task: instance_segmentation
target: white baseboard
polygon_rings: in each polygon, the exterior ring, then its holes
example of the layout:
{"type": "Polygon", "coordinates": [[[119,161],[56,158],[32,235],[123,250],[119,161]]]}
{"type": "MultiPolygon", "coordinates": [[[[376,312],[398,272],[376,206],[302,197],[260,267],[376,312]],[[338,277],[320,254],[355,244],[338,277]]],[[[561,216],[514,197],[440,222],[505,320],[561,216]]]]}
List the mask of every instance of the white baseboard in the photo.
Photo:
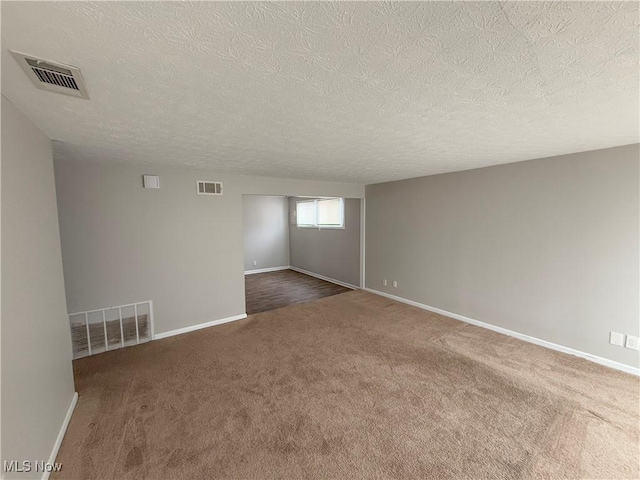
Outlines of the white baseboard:
{"type": "Polygon", "coordinates": [[[364,288],[365,291],[378,295],[403,303],[452,318],[467,323],[494,331],[509,336],[531,343],[557,351],[583,358],[598,364],[638,376],[640,376],[640,368],[635,367],[577,350],[530,336],[467,317],[423,304],[390,294],[369,288],[364,288]]]}
{"type": "Polygon", "coordinates": [[[235,321],[247,318],[247,314],[243,312],[243,314],[212,321],[194,325],[178,329],[160,333],[156,334],[153,338],[153,340],[157,340],[193,331],[217,325],[235,321]]]}
{"type": "Polygon", "coordinates": [[[289,269],[304,274],[323,280],[342,286],[355,290],[359,289],[359,287],[351,284],[334,279],[312,272],[292,266],[290,266],[289,269]]]}
{"type": "MultiPolygon", "coordinates": [[[[49,464],[53,464],[56,459],[64,437],[66,432],[73,413],[75,409],[78,399],[78,394],[76,391],[73,396],[67,412],[62,424],[59,432],[53,447],[51,454],[48,461],[49,464]]],[[[45,471],[40,479],[46,480],[50,477],[50,472],[45,471]]]]}
{"type": "Polygon", "coordinates": [[[290,269],[289,265],[285,266],[282,266],[274,267],[259,269],[245,271],[244,274],[246,275],[271,272],[290,269]]]}

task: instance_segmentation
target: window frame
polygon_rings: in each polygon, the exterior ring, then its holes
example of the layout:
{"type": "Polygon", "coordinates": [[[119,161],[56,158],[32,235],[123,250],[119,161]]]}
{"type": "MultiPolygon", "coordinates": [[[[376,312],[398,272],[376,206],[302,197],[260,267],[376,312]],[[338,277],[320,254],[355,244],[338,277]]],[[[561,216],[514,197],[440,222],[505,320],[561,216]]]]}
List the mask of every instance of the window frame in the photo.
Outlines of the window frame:
{"type": "Polygon", "coordinates": [[[296,200],[296,226],[298,229],[303,228],[322,229],[345,230],[345,202],[343,197],[327,197],[325,198],[319,198],[304,200],[296,200]],[[336,200],[336,199],[340,200],[341,212],[341,225],[318,224],[318,202],[328,200],[336,200]],[[298,224],[298,203],[314,203],[316,224],[298,224]]]}

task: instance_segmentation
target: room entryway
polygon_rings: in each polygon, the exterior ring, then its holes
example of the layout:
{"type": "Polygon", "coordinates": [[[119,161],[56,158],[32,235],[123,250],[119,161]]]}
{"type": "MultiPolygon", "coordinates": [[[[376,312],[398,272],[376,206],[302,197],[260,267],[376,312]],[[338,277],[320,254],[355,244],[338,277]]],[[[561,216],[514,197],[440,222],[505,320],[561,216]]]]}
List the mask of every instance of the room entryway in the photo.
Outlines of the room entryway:
{"type": "Polygon", "coordinates": [[[363,210],[362,199],[330,197],[302,197],[243,195],[244,264],[246,313],[250,315],[349,291],[360,288],[362,276],[362,250],[363,210]]]}

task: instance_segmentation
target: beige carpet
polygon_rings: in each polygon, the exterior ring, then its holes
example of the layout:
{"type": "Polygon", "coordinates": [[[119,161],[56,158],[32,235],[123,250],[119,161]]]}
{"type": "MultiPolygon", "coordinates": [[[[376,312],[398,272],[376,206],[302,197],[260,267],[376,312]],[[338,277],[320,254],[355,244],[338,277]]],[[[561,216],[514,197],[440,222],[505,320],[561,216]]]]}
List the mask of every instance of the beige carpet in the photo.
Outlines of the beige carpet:
{"type": "Polygon", "coordinates": [[[255,315],[245,320],[78,360],[74,364],[79,401],[57,460],[64,469],[53,478],[183,479],[360,478],[639,478],[639,379],[619,372],[360,291],[355,291],[255,315]]]}

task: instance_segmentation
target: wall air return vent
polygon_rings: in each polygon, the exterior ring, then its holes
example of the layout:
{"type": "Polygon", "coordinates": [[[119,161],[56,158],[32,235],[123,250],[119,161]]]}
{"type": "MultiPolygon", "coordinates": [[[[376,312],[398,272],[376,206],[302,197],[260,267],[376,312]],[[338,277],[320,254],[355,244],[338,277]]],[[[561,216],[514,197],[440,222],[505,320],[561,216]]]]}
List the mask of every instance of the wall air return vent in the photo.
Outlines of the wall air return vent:
{"type": "Polygon", "coordinates": [[[201,181],[197,181],[197,195],[223,195],[223,188],[221,182],[201,181]]]}
{"type": "Polygon", "coordinates": [[[89,98],[82,76],[78,68],[41,59],[28,55],[12,51],[11,53],[16,59],[27,75],[34,83],[36,87],[41,89],[87,99],[89,98]]]}

